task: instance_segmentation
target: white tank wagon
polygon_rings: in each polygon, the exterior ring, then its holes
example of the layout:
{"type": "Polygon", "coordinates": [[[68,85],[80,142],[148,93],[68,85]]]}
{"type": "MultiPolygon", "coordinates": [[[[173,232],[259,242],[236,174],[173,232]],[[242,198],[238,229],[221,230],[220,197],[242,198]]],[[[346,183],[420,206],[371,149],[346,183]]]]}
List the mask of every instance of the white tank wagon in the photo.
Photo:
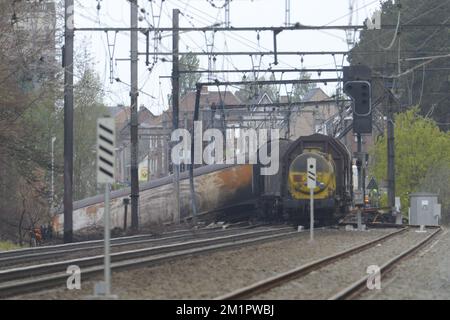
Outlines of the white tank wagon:
{"type": "MultiPolygon", "coordinates": [[[[253,188],[253,165],[210,165],[194,169],[194,180],[196,201],[198,214],[216,211],[221,211],[255,202],[255,196],[253,188]]],[[[140,184],[139,211],[139,219],[140,225],[150,225],[175,221],[175,202],[173,182],[173,177],[169,176],[140,184]]],[[[73,231],[77,232],[103,226],[104,202],[104,195],[100,195],[74,202],[73,211],[73,231]]],[[[130,187],[111,192],[110,208],[111,216],[111,228],[124,228],[124,208],[123,199],[130,197],[130,187]]],[[[181,219],[191,216],[192,212],[188,173],[184,172],[180,174],[180,205],[181,219]]],[[[64,219],[62,212],[53,218],[53,229],[59,234],[63,233],[64,219]]],[[[131,225],[131,214],[129,205],[127,219],[127,227],[131,225]]]]}

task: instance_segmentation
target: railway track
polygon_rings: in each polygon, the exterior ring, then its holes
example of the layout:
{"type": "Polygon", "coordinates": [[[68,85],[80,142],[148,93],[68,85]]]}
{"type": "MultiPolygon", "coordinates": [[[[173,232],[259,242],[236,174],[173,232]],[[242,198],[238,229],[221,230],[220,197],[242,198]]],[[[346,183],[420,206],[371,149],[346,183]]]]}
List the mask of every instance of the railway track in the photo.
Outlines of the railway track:
{"type": "MultiPolygon", "coordinates": [[[[183,242],[125,251],[111,254],[111,268],[115,271],[139,266],[156,264],[165,261],[191,255],[200,254],[225,249],[280,239],[294,236],[299,233],[291,227],[280,227],[261,230],[246,231],[231,235],[221,235],[203,239],[197,239],[183,242]]],[[[31,292],[55,286],[65,286],[68,275],[66,273],[67,268],[72,265],[80,267],[83,280],[103,272],[103,254],[87,257],[6,269],[0,271],[0,297],[3,298],[24,293],[31,292]]]]}
{"type": "MultiPolygon", "coordinates": [[[[415,245],[405,250],[385,263],[380,267],[380,274],[386,275],[390,271],[398,264],[413,254],[417,251],[424,246],[442,230],[441,228],[436,228],[433,232],[424,239],[415,245]]],[[[367,289],[367,282],[370,276],[365,276],[354,282],[341,291],[329,298],[329,300],[348,300],[357,297],[367,289]]]]}
{"type": "MultiPolygon", "coordinates": [[[[92,252],[94,256],[96,252],[101,252],[104,248],[104,240],[89,241],[50,246],[37,247],[0,252],[0,270],[5,269],[9,266],[14,265],[25,264],[30,262],[34,263],[52,260],[59,260],[63,258],[81,253],[85,256],[92,252]]],[[[255,227],[253,226],[247,226],[245,227],[235,227],[227,229],[221,229],[217,228],[194,230],[183,230],[175,231],[162,235],[140,235],[116,238],[111,239],[111,248],[119,250],[131,246],[155,246],[159,245],[186,241],[194,239],[208,238],[212,236],[229,235],[235,234],[255,227]]]]}
{"type": "MultiPolygon", "coordinates": [[[[280,289],[283,286],[292,282],[297,281],[315,272],[320,273],[325,267],[329,267],[335,263],[342,262],[361,253],[372,250],[381,243],[409,232],[413,232],[414,228],[407,226],[383,236],[332,255],[312,262],[290,270],[281,274],[271,277],[235,291],[215,298],[219,300],[249,299],[266,295],[272,290],[280,289]]],[[[442,228],[433,228],[430,234],[399,254],[397,254],[380,267],[380,273],[384,275],[398,263],[412,254],[421,248],[440,232],[442,228]]],[[[358,279],[327,298],[331,300],[350,299],[358,296],[367,289],[366,285],[369,275],[358,279]]],[[[351,269],[347,268],[346,272],[351,272],[351,269]]],[[[262,299],[268,298],[266,296],[262,299]]]]}

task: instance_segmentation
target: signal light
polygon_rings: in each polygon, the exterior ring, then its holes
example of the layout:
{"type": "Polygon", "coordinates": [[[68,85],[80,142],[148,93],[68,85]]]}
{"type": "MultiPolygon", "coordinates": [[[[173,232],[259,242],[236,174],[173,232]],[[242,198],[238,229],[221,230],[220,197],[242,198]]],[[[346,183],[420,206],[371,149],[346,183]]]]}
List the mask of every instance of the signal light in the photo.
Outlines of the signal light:
{"type": "Polygon", "coordinates": [[[345,93],[353,99],[353,132],[361,134],[370,134],[372,130],[371,83],[370,82],[372,78],[370,68],[364,65],[356,65],[352,66],[347,66],[343,67],[343,80],[344,84],[343,88],[345,93]]]}
{"type": "Polygon", "coordinates": [[[367,81],[349,81],[344,84],[344,92],[351,97],[354,102],[353,107],[353,111],[357,116],[364,117],[371,115],[371,84],[367,81]]]}

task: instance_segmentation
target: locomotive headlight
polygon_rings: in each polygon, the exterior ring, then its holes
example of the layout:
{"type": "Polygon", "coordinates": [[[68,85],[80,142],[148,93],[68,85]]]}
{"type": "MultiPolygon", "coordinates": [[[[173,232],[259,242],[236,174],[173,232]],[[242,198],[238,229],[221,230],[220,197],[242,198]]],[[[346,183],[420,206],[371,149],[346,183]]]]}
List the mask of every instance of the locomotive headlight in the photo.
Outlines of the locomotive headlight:
{"type": "Polygon", "coordinates": [[[319,183],[319,187],[321,190],[325,189],[326,185],[322,182],[319,183]]]}

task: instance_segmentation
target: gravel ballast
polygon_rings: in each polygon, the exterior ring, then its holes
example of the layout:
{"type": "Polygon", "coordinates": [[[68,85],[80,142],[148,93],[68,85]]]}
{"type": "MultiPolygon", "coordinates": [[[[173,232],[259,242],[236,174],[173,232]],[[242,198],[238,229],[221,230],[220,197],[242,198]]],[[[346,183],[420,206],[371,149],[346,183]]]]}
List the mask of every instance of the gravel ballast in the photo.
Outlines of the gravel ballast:
{"type": "MultiPolygon", "coordinates": [[[[253,229],[229,229],[213,231],[203,230],[199,232],[192,231],[181,235],[173,234],[166,237],[156,237],[145,240],[133,240],[135,241],[139,241],[139,243],[117,243],[110,247],[110,253],[117,253],[131,250],[135,250],[147,248],[158,247],[166,245],[178,244],[193,241],[208,239],[216,237],[222,237],[267,230],[276,230],[277,228],[260,227],[253,229]]],[[[77,259],[88,257],[92,257],[104,254],[104,250],[103,243],[97,243],[95,249],[91,248],[85,248],[81,249],[73,248],[68,252],[55,252],[43,258],[35,257],[31,260],[24,262],[18,262],[14,263],[10,262],[0,263],[0,271],[18,267],[23,267],[46,263],[77,259]]]]}
{"type": "MultiPolygon", "coordinates": [[[[113,273],[112,291],[121,299],[211,299],[285,271],[315,260],[355,246],[394,231],[395,230],[375,229],[363,232],[326,229],[328,230],[317,230],[314,244],[308,243],[309,237],[309,232],[302,232],[293,238],[274,241],[262,244],[246,246],[239,249],[234,249],[182,258],[151,267],[144,267],[113,273]]],[[[102,276],[85,281],[82,280],[82,290],[55,289],[14,297],[16,299],[83,299],[92,294],[95,282],[102,280],[102,276]]]]}
{"type": "Polygon", "coordinates": [[[384,277],[381,277],[381,290],[376,290],[368,291],[361,295],[360,299],[429,299],[433,300],[440,299],[450,300],[450,230],[444,229],[441,233],[425,247],[419,251],[413,256],[403,261],[399,264],[384,277]]]}
{"type": "Polygon", "coordinates": [[[426,237],[424,234],[415,232],[415,230],[409,230],[404,233],[398,235],[352,256],[337,261],[316,271],[311,272],[305,276],[275,288],[263,294],[253,297],[256,299],[327,299],[353,283],[367,275],[367,268],[372,265],[380,266],[426,237]]]}

